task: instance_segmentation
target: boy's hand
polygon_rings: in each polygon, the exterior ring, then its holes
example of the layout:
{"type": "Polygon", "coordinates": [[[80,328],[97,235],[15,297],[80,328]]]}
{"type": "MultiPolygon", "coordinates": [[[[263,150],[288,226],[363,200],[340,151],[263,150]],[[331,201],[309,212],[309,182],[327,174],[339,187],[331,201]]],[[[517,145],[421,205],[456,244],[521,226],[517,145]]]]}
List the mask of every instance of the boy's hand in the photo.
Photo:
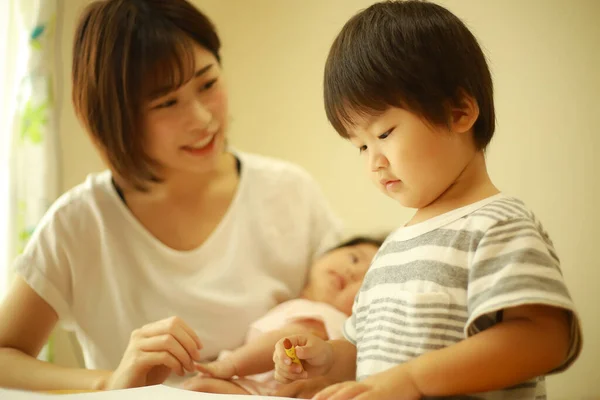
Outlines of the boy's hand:
{"type": "Polygon", "coordinates": [[[233,361],[229,358],[223,358],[225,359],[203,364],[198,363],[194,366],[196,366],[196,370],[207,376],[215,378],[224,379],[230,379],[237,374],[235,365],[233,361]]]}
{"type": "Polygon", "coordinates": [[[417,400],[421,399],[422,395],[410,375],[408,369],[404,364],[370,377],[361,382],[351,381],[345,382],[331,386],[318,393],[313,399],[316,400],[326,400],[330,399],[341,400],[405,400],[417,400]]]}
{"type": "Polygon", "coordinates": [[[274,378],[281,383],[289,383],[301,379],[325,375],[330,369],[333,362],[333,350],[331,344],[316,336],[309,334],[304,334],[286,337],[280,340],[276,343],[273,359],[275,366],[274,378]],[[287,338],[295,348],[296,355],[303,365],[293,364],[291,359],[287,356],[283,343],[287,338]]]}
{"type": "Polygon", "coordinates": [[[312,399],[318,392],[336,383],[337,382],[326,376],[315,377],[315,378],[299,380],[286,385],[282,385],[277,392],[272,395],[278,397],[308,399],[312,399]]]}

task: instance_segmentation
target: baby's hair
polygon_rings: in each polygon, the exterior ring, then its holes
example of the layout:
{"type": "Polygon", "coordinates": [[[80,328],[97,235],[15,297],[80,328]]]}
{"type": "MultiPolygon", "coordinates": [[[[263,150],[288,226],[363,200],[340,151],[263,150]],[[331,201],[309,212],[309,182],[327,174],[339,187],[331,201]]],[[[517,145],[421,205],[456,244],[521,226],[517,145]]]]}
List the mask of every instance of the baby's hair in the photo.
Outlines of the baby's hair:
{"type": "Polygon", "coordinates": [[[382,245],[385,239],[385,236],[378,237],[362,236],[355,236],[339,244],[331,249],[329,250],[331,251],[342,248],[354,246],[362,244],[369,244],[374,246],[378,248],[382,245]]]}
{"type": "Polygon", "coordinates": [[[473,138],[477,149],[484,150],[492,138],[495,128],[495,117],[492,78],[484,54],[475,37],[460,19],[442,6],[424,1],[407,0],[403,1],[386,1],[374,4],[351,18],[344,26],[332,45],[326,63],[324,75],[324,100],[327,117],[340,136],[348,139],[348,129],[354,126],[359,118],[379,115],[391,107],[403,108],[422,117],[431,124],[447,126],[450,120],[450,107],[460,107],[465,95],[474,98],[480,111],[473,129],[473,138]]]}

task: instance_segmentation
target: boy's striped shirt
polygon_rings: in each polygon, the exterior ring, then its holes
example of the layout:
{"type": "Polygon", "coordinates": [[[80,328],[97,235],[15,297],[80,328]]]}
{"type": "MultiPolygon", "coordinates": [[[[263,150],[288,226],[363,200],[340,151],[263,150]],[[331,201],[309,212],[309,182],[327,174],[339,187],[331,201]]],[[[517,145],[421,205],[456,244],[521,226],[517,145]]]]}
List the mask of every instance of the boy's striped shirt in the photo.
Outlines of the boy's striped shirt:
{"type": "MultiPolygon", "coordinates": [[[[413,226],[401,228],[390,235],[374,259],[355,302],[352,315],[345,324],[344,332],[347,339],[357,345],[357,381],[387,369],[425,353],[449,346],[492,326],[502,320],[502,309],[529,304],[541,304],[564,308],[572,314],[572,331],[570,352],[563,365],[556,372],[564,369],[574,361],[581,349],[580,328],[573,304],[560,271],[559,261],[550,239],[537,219],[519,200],[500,194],[471,205],[450,212],[413,226]]],[[[489,399],[546,399],[543,376],[510,388],[496,392],[452,398],[489,399]]]]}

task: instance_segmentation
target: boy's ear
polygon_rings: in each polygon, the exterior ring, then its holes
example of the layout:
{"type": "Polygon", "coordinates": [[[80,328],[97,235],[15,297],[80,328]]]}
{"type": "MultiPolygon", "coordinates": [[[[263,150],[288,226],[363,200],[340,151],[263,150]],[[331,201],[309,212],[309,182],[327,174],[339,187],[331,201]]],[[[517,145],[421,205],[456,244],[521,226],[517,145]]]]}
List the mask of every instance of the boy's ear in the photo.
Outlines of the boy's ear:
{"type": "Polygon", "coordinates": [[[459,93],[460,98],[459,102],[450,105],[450,118],[449,125],[451,129],[451,132],[462,133],[470,132],[478,118],[479,114],[479,108],[476,100],[471,96],[467,94],[461,89],[459,93]]]}

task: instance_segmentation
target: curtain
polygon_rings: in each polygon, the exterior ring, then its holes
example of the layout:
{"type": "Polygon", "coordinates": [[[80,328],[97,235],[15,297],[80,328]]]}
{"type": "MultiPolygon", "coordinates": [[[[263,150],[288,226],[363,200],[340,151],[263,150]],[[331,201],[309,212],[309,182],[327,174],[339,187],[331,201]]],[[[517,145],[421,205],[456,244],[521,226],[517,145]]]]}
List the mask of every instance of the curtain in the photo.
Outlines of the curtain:
{"type": "MultiPolygon", "coordinates": [[[[10,265],[15,256],[22,252],[36,226],[48,208],[57,197],[60,191],[57,122],[57,113],[55,108],[56,90],[55,77],[61,74],[56,68],[60,61],[59,46],[60,35],[56,35],[58,0],[1,0],[8,8],[9,22],[7,26],[8,33],[6,37],[8,41],[3,59],[5,64],[4,79],[5,90],[0,91],[3,105],[8,105],[2,128],[3,135],[10,135],[10,149],[5,174],[8,179],[8,190],[1,192],[7,205],[8,218],[0,220],[7,235],[5,240],[4,275],[6,283],[10,278],[10,265]]],[[[39,357],[52,361],[52,340],[39,357]]]]}

